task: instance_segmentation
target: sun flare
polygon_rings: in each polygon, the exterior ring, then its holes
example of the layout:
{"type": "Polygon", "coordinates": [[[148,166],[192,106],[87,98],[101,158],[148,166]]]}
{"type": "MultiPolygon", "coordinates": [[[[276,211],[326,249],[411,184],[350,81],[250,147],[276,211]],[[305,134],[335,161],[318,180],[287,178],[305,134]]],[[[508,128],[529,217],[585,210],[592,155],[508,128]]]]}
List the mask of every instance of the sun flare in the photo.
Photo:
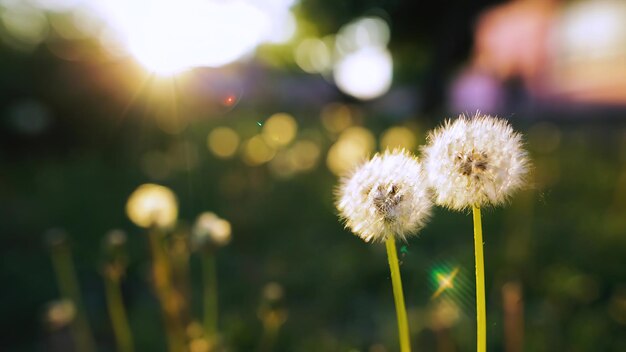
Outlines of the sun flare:
{"type": "Polygon", "coordinates": [[[128,53],[143,66],[150,71],[163,76],[171,76],[194,67],[219,67],[235,61],[250,53],[261,43],[289,39],[290,34],[281,32],[295,30],[289,24],[293,22],[293,15],[289,10],[294,1],[255,1],[243,0],[223,1],[183,0],[175,2],[164,0],[143,0],[130,2],[117,0],[96,2],[94,9],[115,34],[128,53]]]}

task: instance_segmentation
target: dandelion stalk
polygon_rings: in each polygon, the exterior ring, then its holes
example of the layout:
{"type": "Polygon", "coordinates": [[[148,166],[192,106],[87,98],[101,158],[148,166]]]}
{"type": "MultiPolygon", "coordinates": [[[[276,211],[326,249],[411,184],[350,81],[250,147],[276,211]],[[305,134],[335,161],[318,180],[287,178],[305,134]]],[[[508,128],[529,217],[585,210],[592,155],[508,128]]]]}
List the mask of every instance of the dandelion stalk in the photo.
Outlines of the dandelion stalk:
{"type": "Polygon", "coordinates": [[[476,274],[476,303],[477,325],[477,352],[482,352],[486,351],[486,309],[485,288],[484,267],[483,244],[481,213],[480,206],[473,205],[473,211],[474,235],[474,239],[476,274]]]}
{"type": "Polygon", "coordinates": [[[141,227],[149,229],[147,234],[152,258],[152,270],[154,286],[161,308],[169,345],[169,351],[174,352],[185,350],[186,337],[181,312],[181,308],[183,299],[173,286],[171,261],[164,247],[163,240],[164,230],[173,228],[176,222],[178,213],[178,206],[176,197],[172,190],[166,187],[154,184],[143,184],[131,193],[126,204],[126,212],[131,221],[141,227]]]}
{"type": "Polygon", "coordinates": [[[123,303],[120,284],[120,277],[112,272],[104,274],[106,300],[107,302],[107,307],[112,324],[119,352],[133,352],[133,340],[125,309],[123,303]]]}
{"type": "Polygon", "coordinates": [[[268,352],[272,351],[279,333],[281,327],[286,319],[286,312],[279,309],[271,310],[265,313],[263,319],[263,324],[264,328],[259,345],[258,352],[268,352]]]}
{"type": "Polygon", "coordinates": [[[206,252],[202,257],[202,263],[204,278],[203,296],[204,308],[204,326],[208,338],[213,338],[217,332],[218,311],[217,280],[215,255],[206,252]]]}
{"type": "Polygon", "coordinates": [[[183,351],[185,342],[184,331],[180,322],[178,307],[171,284],[171,270],[169,266],[167,255],[162,245],[160,232],[155,229],[148,234],[153,260],[153,276],[155,288],[164,314],[164,319],[169,346],[171,352],[183,351]]]}
{"type": "Polygon", "coordinates": [[[223,247],[230,241],[231,235],[231,226],[228,221],[219,217],[215,214],[211,212],[204,212],[198,216],[191,233],[191,247],[199,252],[201,261],[203,276],[203,293],[204,327],[207,338],[211,339],[215,339],[218,331],[218,292],[217,288],[216,253],[217,249],[223,247]]]}
{"type": "Polygon", "coordinates": [[[281,327],[285,323],[288,314],[287,310],[281,307],[284,293],[281,285],[274,282],[269,282],[263,289],[262,301],[258,311],[258,315],[262,322],[263,326],[263,330],[257,351],[260,352],[268,352],[272,351],[281,327]]]}
{"type": "Polygon", "coordinates": [[[268,324],[264,324],[264,328],[259,345],[258,352],[268,352],[272,351],[279,329],[279,326],[268,326],[268,324]]]}
{"type": "Polygon", "coordinates": [[[429,181],[434,191],[435,203],[453,210],[460,211],[473,208],[476,272],[477,352],[486,352],[486,314],[483,245],[480,207],[490,205],[494,206],[506,203],[513,193],[524,186],[529,164],[527,153],[523,148],[522,136],[513,130],[509,123],[505,120],[477,113],[474,117],[461,116],[453,121],[448,121],[442,126],[429,133],[428,144],[423,150],[425,157],[424,167],[429,181]]]}
{"type": "Polygon", "coordinates": [[[386,246],[391,274],[393,291],[397,317],[401,352],[408,352],[411,350],[410,346],[409,329],[407,316],[404,299],[400,272],[395,241],[395,237],[391,236],[386,240],[386,246]]]}
{"type": "Polygon", "coordinates": [[[336,206],[345,222],[346,226],[365,241],[385,241],[392,280],[392,284],[397,316],[401,351],[406,352],[410,351],[410,343],[408,322],[404,300],[395,240],[397,238],[404,239],[422,229],[429,217],[432,205],[421,163],[408,151],[401,149],[377,154],[373,158],[356,169],[349,175],[342,178],[338,188],[336,206]]]}
{"type": "Polygon", "coordinates": [[[76,319],[72,323],[72,331],[74,336],[77,349],[81,351],[90,352],[95,350],[95,345],[88,320],[83,307],[80,289],[74,266],[68,246],[64,243],[60,243],[52,249],[51,257],[60,292],[63,297],[69,299],[75,304],[77,311],[76,319]]]}

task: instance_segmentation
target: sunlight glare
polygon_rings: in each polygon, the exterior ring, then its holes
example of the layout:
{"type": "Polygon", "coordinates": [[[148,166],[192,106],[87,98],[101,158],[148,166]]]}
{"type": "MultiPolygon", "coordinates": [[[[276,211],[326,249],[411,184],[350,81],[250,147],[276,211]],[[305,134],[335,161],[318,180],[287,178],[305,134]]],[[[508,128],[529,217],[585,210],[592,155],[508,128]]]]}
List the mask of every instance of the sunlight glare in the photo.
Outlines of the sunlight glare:
{"type": "Polygon", "coordinates": [[[172,75],[194,67],[217,67],[233,62],[254,50],[257,45],[268,41],[285,40],[290,34],[277,35],[276,28],[289,27],[291,19],[289,9],[293,3],[288,1],[264,1],[260,2],[247,0],[220,1],[184,0],[174,2],[163,0],[141,1],[102,0],[94,2],[93,8],[109,27],[113,29],[130,54],[147,69],[161,75],[172,75]],[[283,22],[277,24],[272,21],[277,18],[283,22]]]}

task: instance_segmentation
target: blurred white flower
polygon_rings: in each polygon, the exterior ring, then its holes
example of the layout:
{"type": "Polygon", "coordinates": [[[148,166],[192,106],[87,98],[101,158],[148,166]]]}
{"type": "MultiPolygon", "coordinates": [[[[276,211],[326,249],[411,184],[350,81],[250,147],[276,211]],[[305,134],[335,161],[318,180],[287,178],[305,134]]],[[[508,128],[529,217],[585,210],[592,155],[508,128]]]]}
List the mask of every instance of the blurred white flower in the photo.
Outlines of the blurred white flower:
{"type": "Polygon", "coordinates": [[[359,167],[350,175],[341,179],[337,192],[337,199],[336,206],[347,227],[364,240],[385,241],[390,235],[402,239],[422,228],[430,214],[432,204],[428,194],[427,185],[421,166],[416,157],[402,148],[375,155],[372,159],[359,167]]]}
{"type": "Polygon", "coordinates": [[[53,301],[48,304],[46,310],[45,316],[45,320],[49,325],[52,329],[56,329],[61,328],[72,322],[74,320],[76,313],[76,309],[74,304],[71,300],[67,299],[60,299],[62,300],[53,301]]]}
{"type": "Polygon", "coordinates": [[[224,246],[230,241],[231,235],[231,226],[228,221],[218,217],[217,215],[211,212],[205,212],[199,215],[193,228],[191,240],[193,248],[214,248],[224,246]]]}
{"type": "Polygon", "coordinates": [[[454,122],[446,121],[444,125],[431,132],[428,137],[428,145],[423,149],[424,167],[429,183],[435,192],[435,203],[456,210],[462,210],[473,206],[498,205],[506,201],[511,194],[523,186],[529,163],[526,152],[522,145],[521,135],[513,131],[512,127],[505,120],[477,113],[472,119],[461,114],[454,122]]]}
{"type": "Polygon", "coordinates": [[[178,206],[175,194],[169,188],[154,184],[143,184],[136,189],[130,196],[126,205],[126,212],[128,216],[136,225],[146,228],[153,226],[164,228],[168,228],[174,225],[177,219],[178,213],[178,206]]]}
{"type": "Polygon", "coordinates": [[[122,230],[118,229],[113,229],[106,233],[105,238],[105,242],[108,246],[113,247],[120,247],[124,245],[126,243],[127,239],[126,233],[122,230]]]}

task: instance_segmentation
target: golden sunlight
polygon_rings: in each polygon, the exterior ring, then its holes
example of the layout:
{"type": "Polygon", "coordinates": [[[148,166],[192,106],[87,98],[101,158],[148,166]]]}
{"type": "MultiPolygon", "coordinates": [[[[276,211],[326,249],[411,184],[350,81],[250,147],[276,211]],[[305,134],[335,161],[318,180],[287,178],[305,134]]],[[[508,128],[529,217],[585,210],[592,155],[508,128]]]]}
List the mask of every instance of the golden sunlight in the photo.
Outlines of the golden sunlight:
{"type": "Polygon", "coordinates": [[[277,33],[278,29],[290,28],[293,35],[293,17],[289,9],[294,2],[290,0],[266,2],[243,0],[223,1],[183,0],[175,2],[164,0],[156,0],[126,1],[114,0],[94,2],[93,9],[113,31],[117,38],[131,55],[145,68],[160,75],[170,76],[194,67],[217,67],[233,62],[250,53],[261,43],[289,39],[290,34],[277,33]]]}

